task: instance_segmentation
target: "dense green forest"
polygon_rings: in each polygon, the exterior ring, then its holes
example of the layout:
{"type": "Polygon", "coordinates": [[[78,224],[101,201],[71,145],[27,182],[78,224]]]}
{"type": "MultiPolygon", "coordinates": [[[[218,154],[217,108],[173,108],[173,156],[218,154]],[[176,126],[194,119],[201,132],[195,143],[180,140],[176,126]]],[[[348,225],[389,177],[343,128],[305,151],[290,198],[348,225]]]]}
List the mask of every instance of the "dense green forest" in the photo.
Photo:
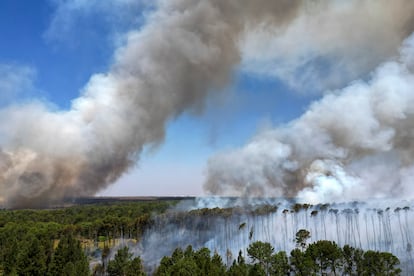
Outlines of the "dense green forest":
{"type": "Polygon", "coordinates": [[[147,202],[130,202],[76,206],[64,208],[34,210],[0,210],[0,225],[2,232],[13,231],[14,227],[29,229],[29,228],[40,229],[47,232],[54,238],[58,237],[61,232],[70,231],[77,235],[89,239],[97,239],[101,236],[109,238],[119,237],[123,235],[129,238],[139,238],[142,231],[150,221],[151,214],[159,214],[164,212],[179,201],[151,201],[147,202]]]}
{"type": "Polygon", "coordinates": [[[83,205],[64,208],[31,210],[0,210],[0,275],[45,275],[46,271],[50,275],[86,275],[78,272],[84,270],[79,266],[88,265],[85,254],[90,255],[89,248],[93,247],[108,250],[113,244],[114,239],[122,237],[138,240],[151,220],[152,214],[159,214],[164,212],[179,201],[145,201],[143,202],[129,202],[83,205]],[[61,274],[62,270],[57,269],[56,259],[65,259],[65,256],[71,256],[75,259],[67,259],[68,265],[64,270],[68,272],[61,274]],[[70,253],[62,253],[61,250],[68,250],[70,253]]]}
{"type": "MultiPolygon", "coordinates": [[[[110,203],[41,210],[0,210],[0,275],[145,275],[144,265],[140,257],[134,257],[127,247],[120,247],[112,259],[108,258],[111,248],[116,245],[115,239],[123,238],[139,241],[145,229],[152,225],[154,214],[158,217],[167,216],[166,211],[179,201],[156,201],[110,203]],[[91,263],[93,253],[90,249],[99,250],[100,260],[96,263],[91,263]]],[[[258,241],[252,242],[246,250],[247,257],[241,252],[231,265],[226,265],[218,254],[206,248],[195,250],[190,246],[184,249],[178,248],[169,256],[165,256],[156,267],[150,268],[157,275],[399,275],[401,271],[398,267],[399,261],[394,255],[384,252],[366,251],[348,246],[340,247],[331,241],[318,241],[311,244],[306,243],[311,234],[303,228],[296,235],[297,248],[289,252],[276,252],[270,244],[258,241]]],[[[225,209],[215,208],[190,211],[184,215],[174,215],[178,221],[183,218],[185,223],[191,217],[227,216],[242,210],[230,208],[225,209]]],[[[250,210],[255,214],[259,214],[275,212],[277,208],[273,206],[264,206],[250,210]]],[[[295,211],[299,206],[293,206],[291,211],[295,211]]]]}

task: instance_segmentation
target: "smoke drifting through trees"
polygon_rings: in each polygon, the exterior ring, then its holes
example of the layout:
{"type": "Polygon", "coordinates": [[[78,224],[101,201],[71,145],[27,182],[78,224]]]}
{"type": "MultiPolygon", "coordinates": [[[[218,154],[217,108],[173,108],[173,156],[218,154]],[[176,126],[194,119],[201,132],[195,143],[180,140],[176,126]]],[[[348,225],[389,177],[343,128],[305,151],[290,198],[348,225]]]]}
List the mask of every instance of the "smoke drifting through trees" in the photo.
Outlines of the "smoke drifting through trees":
{"type": "Polygon", "coordinates": [[[191,245],[196,249],[206,247],[212,252],[218,253],[229,267],[242,249],[242,255],[247,256],[245,249],[251,242],[258,241],[269,242],[278,251],[288,252],[302,245],[295,239],[296,233],[302,229],[310,232],[310,237],[306,240],[306,244],[322,240],[329,240],[334,241],[340,246],[348,245],[366,250],[385,251],[393,253],[402,261],[401,269],[407,273],[414,271],[412,251],[413,233],[409,230],[414,218],[412,209],[413,201],[381,200],[372,200],[362,203],[355,202],[349,203],[309,205],[277,200],[268,198],[252,200],[248,203],[233,199],[210,199],[215,205],[223,208],[199,209],[200,205],[208,205],[209,198],[204,198],[202,202],[195,202],[194,209],[188,212],[171,212],[153,217],[153,224],[146,230],[137,247],[131,248],[136,255],[140,255],[144,262],[149,268],[155,267],[161,258],[172,253],[175,248],[191,245]]]}
{"type": "MultiPolygon", "coordinates": [[[[312,8],[339,12],[344,6],[340,2],[287,0],[271,1],[172,0],[158,2],[156,9],[147,19],[147,23],[140,29],[127,34],[126,44],[116,51],[110,72],[93,75],[79,98],[74,100],[70,110],[60,111],[38,102],[4,108],[0,113],[0,195],[7,206],[41,205],[66,196],[90,195],[109,185],[138,160],[144,146],[162,142],[167,122],[187,110],[201,110],[206,99],[211,93],[217,93],[229,80],[235,67],[241,60],[240,42],[257,29],[274,30],[274,35],[289,34],[290,30],[297,28],[298,21],[311,14],[312,8]]],[[[361,10],[369,11],[372,4],[376,9],[373,17],[391,23],[381,32],[373,32],[356,40],[355,47],[383,41],[390,42],[381,45],[381,51],[371,51],[365,56],[369,64],[374,64],[394,53],[397,44],[413,30],[414,3],[410,1],[367,1],[362,6],[356,1],[350,1],[345,10],[357,18],[346,18],[353,30],[371,30],[361,18],[361,10]]],[[[329,154],[315,156],[312,149],[297,149],[285,144],[283,139],[275,144],[271,141],[269,151],[276,151],[274,156],[269,156],[270,160],[277,159],[277,165],[268,167],[270,176],[281,171],[280,194],[292,195],[304,187],[291,186],[316,157],[343,161],[355,156],[362,156],[359,150],[347,151],[348,143],[342,135],[347,128],[338,128],[335,137],[326,135],[327,139],[339,139],[326,144],[333,146],[332,150],[321,147],[318,151],[329,154]],[[305,157],[305,161],[296,160],[293,155],[299,158],[305,157]]],[[[333,95],[313,107],[304,117],[291,125],[301,129],[300,124],[310,123],[308,137],[322,127],[312,128],[315,118],[322,116],[320,126],[339,123],[317,112],[331,98],[341,97],[333,95]]],[[[398,132],[396,127],[390,126],[384,130],[375,128],[363,143],[356,148],[377,153],[373,148],[384,146],[392,135],[387,130],[398,132]]],[[[238,187],[230,177],[219,171],[214,172],[214,161],[223,158],[213,158],[207,190],[219,194],[229,187],[238,187]]],[[[359,52],[348,48],[322,48],[318,54],[328,53],[329,57],[355,55],[361,62],[359,52]]],[[[405,97],[406,110],[399,113],[397,106],[390,118],[384,113],[386,124],[400,123],[402,128],[407,126],[409,120],[397,120],[398,114],[409,116],[410,105],[405,97]]],[[[393,63],[378,71],[378,82],[383,71],[409,66],[411,56],[406,54],[401,64],[393,63]]],[[[274,186],[275,181],[270,185],[256,185],[259,181],[243,178],[250,185],[265,188],[274,186]]],[[[400,150],[408,141],[402,132],[397,138],[400,150]]],[[[385,93],[384,106],[388,105],[388,100],[400,100],[385,93]]],[[[356,60],[352,70],[366,70],[366,66],[360,66],[356,60]]],[[[313,21],[311,32],[318,32],[320,26],[313,21]]],[[[345,35],[336,40],[350,43],[345,35]]],[[[324,132],[315,135],[315,141],[324,136],[324,132]]],[[[410,153],[405,153],[404,163],[409,161],[410,153]]],[[[316,48],[327,43],[314,43],[316,48]]],[[[361,119],[355,113],[353,119],[361,119]]],[[[288,137],[288,130],[282,135],[288,137]]],[[[254,166],[260,166],[262,160],[254,166]]],[[[400,155],[393,155],[398,160],[400,155]]]]}

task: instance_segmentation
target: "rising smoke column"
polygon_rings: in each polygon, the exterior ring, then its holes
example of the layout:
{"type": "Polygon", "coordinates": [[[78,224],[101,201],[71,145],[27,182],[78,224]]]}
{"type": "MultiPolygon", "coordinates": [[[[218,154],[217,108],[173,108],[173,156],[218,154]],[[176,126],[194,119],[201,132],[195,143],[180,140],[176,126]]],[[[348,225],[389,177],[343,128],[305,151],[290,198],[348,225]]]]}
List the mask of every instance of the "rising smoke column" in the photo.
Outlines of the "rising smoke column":
{"type": "Polygon", "coordinates": [[[44,204],[48,201],[66,196],[91,195],[113,182],[134,163],[145,145],[162,142],[167,122],[188,109],[199,110],[210,91],[217,91],[227,83],[234,67],[240,60],[237,40],[247,24],[253,24],[257,20],[279,25],[290,20],[301,5],[301,1],[254,1],[204,1],[173,0],[159,2],[157,11],[148,18],[148,22],[141,30],[129,32],[125,46],[116,51],[114,64],[109,72],[92,76],[79,98],[74,100],[69,111],[53,110],[38,102],[20,106],[11,106],[1,111],[0,118],[1,147],[0,178],[0,193],[8,206],[20,206],[44,204]]]}
{"type": "MultiPolygon", "coordinates": [[[[7,206],[37,206],[67,196],[91,195],[112,183],[138,160],[143,147],[162,142],[166,124],[186,110],[201,110],[205,100],[211,93],[217,93],[229,80],[235,67],[241,60],[241,42],[247,34],[263,28],[275,30],[274,36],[285,34],[291,24],[301,18],[311,6],[322,10],[339,5],[342,1],[261,0],[257,1],[237,0],[173,0],[157,2],[155,12],[148,17],[147,22],[141,29],[129,32],[126,36],[126,43],[115,52],[113,64],[108,72],[93,75],[69,110],[61,111],[40,102],[10,106],[0,111],[0,195],[7,206]]],[[[412,29],[413,1],[404,0],[391,2],[366,0],[362,6],[356,1],[349,2],[351,9],[369,11],[372,4],[378,17],[388,19],[395,23],[372,33],[355,46],[367,41],[379,42],[387,38],[391,41],[401,41],[412,29]]],[[[388,55],[393,53],[395,43],[386,44],[384,52],[388,55]]],[[[364,21],[346,17],[341,19],[345,22],[363,24],[364,21]]],[[[379,58],[376,52],[367,58],[375,63],[379,58]]],[[[320,26],[314,23],[313,31],[318,31],[320,26]]],[[[347,54],[347,49],[340,49],[339,54],[347,54]]],[[[296,166],[295,162],[289,163],[285,166],[296,166]]],[[[357,32],[365,28],[352,28],[357,32]]],[[[328,53],[336,53],[333,48],[328,53]]],[[[322,21],[323,26],[329,21],[322,21]]]]}
{"type": "Polygon", "coordinates": [[[414,197],[412,185],[414,166],[414,35],[411,35],[402,45],[399,56],[396,60],[387,62],[378,67],[372,74],[369,81],[358,80],[341,90],[334,91],[313,104],[302,116],[286,125],[267,130],[255,136],[248,144],[241,148],[218,154],[209,160],[208,179],[205,185],[206,190],[212,193],[245,195],[243,194],[285,196],[297,196],[307,202],[318,202],[367,198],[372,197],[414,197]]]}

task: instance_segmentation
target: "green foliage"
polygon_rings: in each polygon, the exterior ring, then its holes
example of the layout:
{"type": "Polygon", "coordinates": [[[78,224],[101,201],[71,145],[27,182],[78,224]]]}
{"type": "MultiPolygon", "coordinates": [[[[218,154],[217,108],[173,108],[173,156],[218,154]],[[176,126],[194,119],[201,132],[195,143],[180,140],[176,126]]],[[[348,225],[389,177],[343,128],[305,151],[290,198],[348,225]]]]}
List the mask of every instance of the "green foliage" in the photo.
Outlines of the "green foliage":
{"type": "Polygon", "coordinates": [[[224,265],[221,257],[216,252],[211,259],[211,265],[207,268],[205,270],[208,276],[209,275],[224,275],[226,271],[226,269],[225,265],[224,265]]]}
{"type": "Polygon", "coordinates": [[[129,251],[128,247],[125,247],[118,250],[116,255],[115,256],[114,260],[109,261],[108,264],[108,274],[111,276],[122,275],[126,275],[126,271],[129,263],[132,257],[132,255],[129,251]]]}
{"type": "Polygon", "coordinates": [[[398,267],[399,263],[400,263],[397,257],[396,257],[390,253],[384,252],[376,252],[371,250],[363,253],[363,258],[362,265],[363,263],[362,271],[362,275],[400,275],[401,271],[398,267]]]}
{"type": "Polygon", "coordinates": [[[232,265],[229,269],[227,273],[227,275],[234,276],[245,276],[249,275],[249,265],[247,265],[241,251],[240,251],[238,256],[237,261],[235,260],[232,265]]]}
{"type": "Polygon", "coordinates": [[[0,210],[0,230],[9,224],[14,223],[18,225],[34,226],[37,228],[46,228],[50,238],[58,238],[66,228],[71,228],[75,235],[80,235],[85,238],[95,239],[100,236],[108,237],[109,233],[113,236],[123,234],[133,235],[137,237],[141,235],[143,230],[150,222],[150,213],[160,214],[164,212],[175,203],[172,201],[149,201],[147,202],[126,202],[105,204],[83,205],[64,208],[41,210],[0,210]]]}
{"type": "Polygon", "coordinates": [[[118,250],[115,256],[114,260],[109,261],[107,271],[109,276],[135,276],[133,275],[141,276],[145,275],[143,269],[142,263],[140,257],[132,258],[133,254],[129,252],[129,247],[123,247],[118,250]]]}
{"type": "Polygon", "coordinates": [[[55,226],[50,223],[43,223],[40,225],[19,224],[11,222],[6,224],[0,228],[0,267],[5,275],[12,275],[16,274],[23,275],[44,275],[46,268],[49,264],[53,248],[52,249],[51,231],[49,226],[55,226]]]}
{"type": "MultiPolygon", "coordinates": [[[[0,210],[0,275],[45,275],[44,270],[48,271],[50,275],[58,275],[51,270],[52,265],[57,267],[59,258],[67,258],[63,254],[61,246],[67,242],[66,237],[69,233],[81,239],[89,239],[97,242],[101,240],[106,244],[112,239],[122,237],[139,239],[145,228],[151,224],[151,213],[158,214],[168,209],[175,202],[171,201],[149,201],[147,202],[127,202],[76,206],[72,207],[42,210],[0,210]],[[58,247],[55,252],[53,244],[61,239],[58,247]]],[[[80,264],[69,262],[65,269],[67,276],[78,272],[80,264]]],[[[104,261],[101,269],[106,270],[104,261]]],[[[77,243],[73,237],[71,243],[77,243]]]]}
{"type": "Polygon", "coordinates": [[[44,247],[38,239],[32,235],[25,241],[19,251],[17,258],[17,271],[18,275],[45,275],[47,268],[47,264],[46,251],[44,247]]]}
{"type": "Polygon", "coordinates": [[[2,243],[1,250],[0,252],[1,256],[3,271],[5,275],[13,275],[16,273],[17,265],[17,258],[19,251],[19,249],[17,239],[15,235],[11,235],[9,240],[7,241],[9,242],[2,243]]]}
{"type": "Polygon", "coordinates": [[[270,276],[271,275],[276,275],[278,276],[289,275],[290,267],[288,258],[285,251],[281,251],[271,256],[270,276]]]}
{"type": "Polygon", "coordinates": [[[275,213],[277,211],[278,207],[273,205],[261,205],[253,210],[252,214],[257,215],[267,215],[273,213],[275,213]]]}
{"type": "Polygon", "coordinates": [[[336,243],[331,241],[321,240],[309,245],[305,251],[302,251],[297,248],[291,251],[290,260],[290,270],[296,275],[400,275],[401,271],[398,258],[390,253],[369,251],[365,252],[360,249],[356,249],[346,244],[343,248],[338,247],[336,243]]]}
{"type": "MultiPolygon", "coordinates": [[[[133,258],[127,247],[119,249],[114,259],[109,262],[111,240],[120,237],[139,239],[144,229],[152,224],[151,213],[162,214],[173,202],[153,202],[131,202],[116,204],[105,204],[46,210],[0,210],[0,275],[89,275],[88,262],[79,241],[85,239],[93,240],[97,244],[102,241],[102,263],[94,267],[93,275],[144,275],[141,258],[133,258]]],[[[241,250],[234,262],[230,250],[225,263],[233,265],[228,267],[224,265],[221,257],[216,253],[212,254],[206,247],[195,251],[191,246],[183,250],[178,248],[169,256],[163,257],[154,275],[315,275],[400,275],[399,260],[394,255],[385,252],[365,251],[347,245],[341,248],[331,241],[318,241],[308,245],[310,232],[302,228],[296,235],[297,249],[291,250],[289,258],[285,252],[274,252],[274,248],[268,243],[257,241],[252,243],[246,250],[251,261],[246,262],[241,250]]],[[[226,220],[230,216],[238,215],[242,210],[235,208],[199,209],[188,213],[168,214],[168,218],[180,223],[194,222],[194,217],[200,217],[194,227],[204,227],[210,216],[219,216],[226,220]]],[[[251,214],[262,216],[278,211],[276,207],[270,205],[250,210],[251,214]]],[[[238,226],[239,231],[245,231],[248,239],[252,241],[254,237],[253,226],[249,230],[245,222],[238,226]]],[[[295,212],[306,211],[312,206],[305,204],[298,204],[292,207],[295,212]]],[[[318,206],[320,211],[327,211],[328,205],[318,206]]],[[[313,216],[319,215],[316,210],[309,214],[313,216]]],[[[331,209],[330,212],[337,213],[337,209],[331,209]]],[[[395,212],[406,210],[401,208],[395,212]]],[[[284,214],[290,211],[285,209],[284,214]]]]}
{"type": "Polygon", "coordinates": [[[356,249],[346,244],[343,248],[342,252],[343,256],[343,269],[344,275],[355,275],[352,273],[356,272],[359,276],[360,275],[362,274],[362,270],[363,250],[359,249],[356,249]]]}
{"type": "Polygon", "coordinates": [[[190,245],[184,251],[180,248],[178,248],[172,253],[171,257],[165,257],[161,260],[160,264],[155,273],[155,275],[198,275],[224,275],[226,272],[226,268],[223,263],[221,258],[218,254],[214,254],[211,258],[210,250],[206,248],[202,248],[198,251],[194,251],[190,245]]]}
{"type": "Polygon", "coordinates": [[[268,275],[264,269],[261,265],[257,263],[250,267],[248,274],[250,276],[264,276],[268,275]]]}
{"type": "Polygon", "coordinates": [[[180,248],[177,248],[170,257],[167,256],[162,259],[154,275],[158,276],[163,275],[217,275],[240,276],[262,276],[272,275],[281,276],[296,275],[300,276],[319,275],[400,275],[401,271],[398,267],[399,263],[398,258],[389,253],[368,251],[366,252],[360,249],[355,249],[349,246],[345,246],[341,248],[334,242],[323,240],[310,244],[304,252],[298,248],[291,251],[289,258],[284,251],[274,253],[274,249],[269,243],[258,241],[251,243],[247,249],[247,252],[252,262],[247,264],[241,250],[239,253],[237,259],[233,261],[232,265],[226,269],[221,259],[216,253],[211,258],[211,252],[206,248],[202,248],[195,252],[190,245],[184,251],[180,248]]]}
{"type": "Polygon", "coordinates": [[[87,259],[80,245],[79,241],[74,238],[72,234],[69,234],[62,237],[57,247],[53,256],[52,261],[49,267],[49,275],[68,275],[72,276],[89,275],[89,267],[87,259]]]}
{"type": "Polygon", "coordinates": [[[258,262],[259,266],[264,270],[266,274],[268,274],[270,267],[272,256],[274,249],[270,244],[271,243],[266,243],[259,241],[257,241],[253,243],[247,248],[247,252],[249,256],[253,261],[254,262],[258,262]]]}
{"type": "Polygon", "coordinates": [[[306,255],[311,259],[313,263],[313,267],[317,270],[313,272],[318,272],[322,275],[332,273],[336,276],[336,271],[341,268],[342,264],[342,254],[341,249],[337,246],[335,242],[323,240],[314,243],[309,246],[306,251],[306,255]]]}
{"type": "Polygon", "coordinates": [[[309,231],[305,229],[300,229],[296,234],[296,242],[297,246],[301,247],[303,251],[305,249],[307,242],[307,241],[311,236],[309,231]]]}
{"type": "Polygon", "coordinates": [[[297,248],[293,250],[292,250],[290,254],[290,259],[291,271],[295,273],[295,275],[302,276],[312,275],[311,272],[315,270],[315,265],[309,257],[309,256],[297,248]]]}

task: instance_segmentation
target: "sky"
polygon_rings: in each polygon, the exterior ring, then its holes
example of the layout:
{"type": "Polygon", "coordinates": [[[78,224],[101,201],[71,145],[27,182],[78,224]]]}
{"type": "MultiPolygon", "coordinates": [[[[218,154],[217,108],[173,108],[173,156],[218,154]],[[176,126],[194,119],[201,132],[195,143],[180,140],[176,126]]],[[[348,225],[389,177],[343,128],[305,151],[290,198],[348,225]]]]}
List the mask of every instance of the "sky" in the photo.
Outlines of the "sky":
{"type": "Polygon", "coordinates": [[[160,0],[154,1],[132,0],[32,0],[5,0],[0,2],[0,203],[13,207],[40,206],[66,197],[87,196],[191,196],[210,195],[296,197],[309,202],[328,202],[344,199],[414,196],[411,183],[414,176],[414,125],[414,95],[411,89],[414,85],[414,2],[407,0],[292,1],[250,0],[160,0]]]}
{"type": "MultiPolygon", "coordinates": [[[[44,1],[5,0],[0,2],[0,91],[0,106],[40,100],[58,111],[69,109],[72,100],[78,97],[86,83],[94,73],[105,72],[112,62],[115,48],[122,43],[122,35],[130,29],[139,27],[143,23],[145,15],[153,8],[136,1],[120,1],[112,6],[93,1],[44,1]]],[[[175,119],[168,122],[166,136],[163,143],[145,150],[139,162],[115,183],[98,194],[103,196],[160,195],[203,195],[202,185],[205,180],[205,168],[208,157],[217,151],[242,145],[256,132],[267,125],[282,124],[300,115],[314,97],[298,93],[291,93],[290,88],[277,79],[253,74],[237,69],[234,73],[232,80],[224,89],[228,90],[224,96],[210,99],[205,109],[196,113],[187,112],[175,119]]]]}

